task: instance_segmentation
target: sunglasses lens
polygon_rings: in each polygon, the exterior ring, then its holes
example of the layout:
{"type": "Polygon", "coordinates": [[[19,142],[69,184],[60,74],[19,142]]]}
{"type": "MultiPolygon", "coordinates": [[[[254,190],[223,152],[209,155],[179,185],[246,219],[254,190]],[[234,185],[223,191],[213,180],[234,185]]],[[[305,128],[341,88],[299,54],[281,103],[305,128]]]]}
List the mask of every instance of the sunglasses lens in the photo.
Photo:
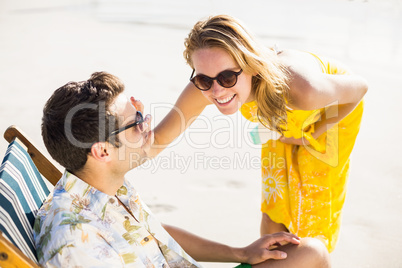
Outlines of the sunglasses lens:
{"type": "Polygon", "coordinates": [[[213,80],[210,78],[206,76],[202,75],[198,75],[194,77],[192,81],[197,87],[198,88],[202,90],[208,90],[212,86],[213,80]]]}
{"type": "MultiPolygon", "coordinates": [[[[191,83],[192,81],[196,87],[201,90],[206,91],[210,89],[212,85],[214,80],[217,80],[218,84],[222,86],[222,87],[229,88],[233,87],[237,82],[237,76],[241,74],[242,70],[238,72],[228,70],[220,73],[219,73],[217,77],[213,78],[201,74],[194,77],[190,79],[191,83]]],[[[193,75],[194,73],[194,69],[192,74],[193,75]]]]}
{"type": "Polygon", "coordinates": [[[231,71],[225,71],[221,73],[220,73],[217,79],[221,86],[225,87],[227,88],[232,87],[236,84],[237,80],[237,76],[236,76],[235,72],[231,71]]]}

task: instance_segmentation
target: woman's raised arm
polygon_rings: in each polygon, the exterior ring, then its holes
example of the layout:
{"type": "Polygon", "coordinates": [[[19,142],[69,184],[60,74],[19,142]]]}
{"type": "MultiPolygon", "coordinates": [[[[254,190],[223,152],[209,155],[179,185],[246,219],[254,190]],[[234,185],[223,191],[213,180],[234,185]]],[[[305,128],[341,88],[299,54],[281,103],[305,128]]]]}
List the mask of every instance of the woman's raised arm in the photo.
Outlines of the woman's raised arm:
{"type": "Polygon", "coordinates": [[[162,121],[154,128],[155,141],[152,149],[151,156],[154,157],[162,151],[175,139],[189,127],[193,121],[197,118],[208,104],[210,104],[206,98],[202,95],[201,91],[194,86],[190,81],[177,100],[175,105],[162,121]]]}

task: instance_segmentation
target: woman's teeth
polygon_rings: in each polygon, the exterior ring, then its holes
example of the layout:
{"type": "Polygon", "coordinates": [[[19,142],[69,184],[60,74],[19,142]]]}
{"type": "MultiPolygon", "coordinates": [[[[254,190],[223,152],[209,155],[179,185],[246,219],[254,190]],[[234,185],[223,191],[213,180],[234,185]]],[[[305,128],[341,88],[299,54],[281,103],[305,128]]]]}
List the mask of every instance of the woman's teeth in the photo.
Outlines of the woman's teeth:
{"type": "Polygon", "coordinates": [[[221,104],[223,104],[227,103],[233,99],[235,95],[235,94],[231,96],[223,99],[216,99],[217,102],[221,104]]]}

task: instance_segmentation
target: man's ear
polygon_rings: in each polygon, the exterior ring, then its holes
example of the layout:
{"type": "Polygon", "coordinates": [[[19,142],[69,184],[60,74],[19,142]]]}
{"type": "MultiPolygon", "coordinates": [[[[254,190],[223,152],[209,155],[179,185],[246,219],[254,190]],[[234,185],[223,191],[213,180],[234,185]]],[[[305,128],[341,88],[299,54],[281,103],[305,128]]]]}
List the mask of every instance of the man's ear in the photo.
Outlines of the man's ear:
{"type": "Polygon", "coordinates": [[[107,162],[111,161],[110,151],[109,153],[108,151],[109,146],[107,146],[105,142],[98,142],[94,144],[93,144],[91,148],[91,154],[93,158],[99,161],[103,162],[107,162]]]}

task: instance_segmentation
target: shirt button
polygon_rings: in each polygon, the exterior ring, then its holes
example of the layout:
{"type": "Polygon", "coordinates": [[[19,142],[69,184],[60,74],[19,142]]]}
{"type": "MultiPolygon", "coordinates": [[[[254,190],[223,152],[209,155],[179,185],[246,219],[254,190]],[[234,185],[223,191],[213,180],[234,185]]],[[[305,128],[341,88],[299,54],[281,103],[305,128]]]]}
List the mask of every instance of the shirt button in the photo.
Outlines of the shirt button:
{"type": "Polygon", "coordinates": [[[112,198],[110,198],[109,201],[109,203],[114,204],[115,200],[112,198]]]}
{"type": "Polygon", "coordinates": [[[147,238],[146,236],[143,240],[146,242],[150,241],[149,240],[148,236],[147,238]]]}

